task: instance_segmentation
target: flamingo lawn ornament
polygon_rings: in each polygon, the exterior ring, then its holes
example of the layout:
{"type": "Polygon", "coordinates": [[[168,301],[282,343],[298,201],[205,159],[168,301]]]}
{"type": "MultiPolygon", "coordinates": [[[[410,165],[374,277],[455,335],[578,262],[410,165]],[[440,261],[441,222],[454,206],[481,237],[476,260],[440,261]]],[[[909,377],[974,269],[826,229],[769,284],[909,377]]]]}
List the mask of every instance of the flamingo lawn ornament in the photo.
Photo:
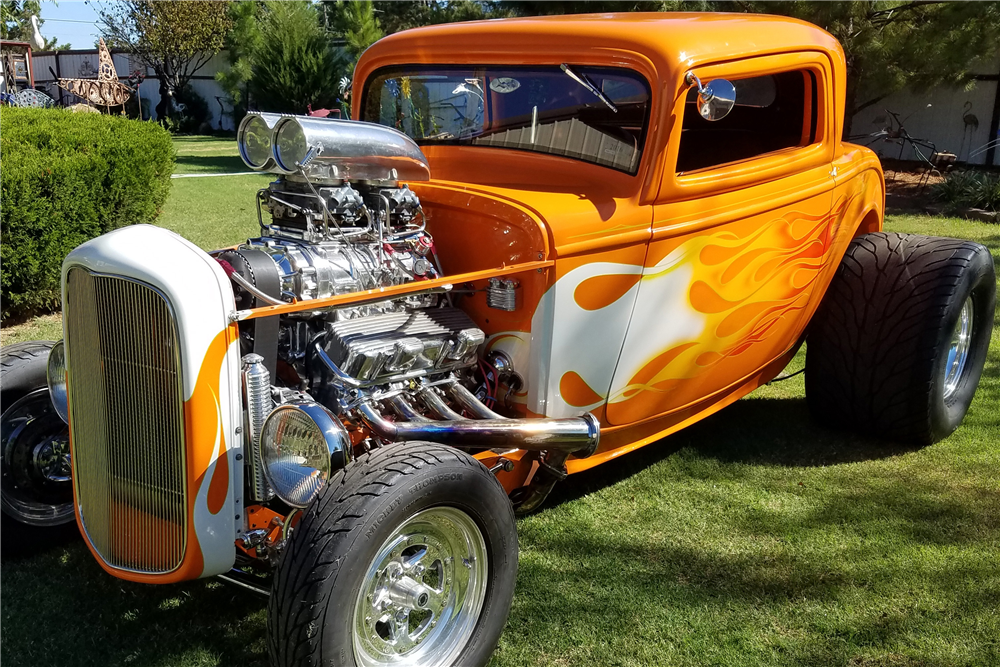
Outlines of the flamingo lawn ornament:
{"type": "Polygon", "coordinates": [[[58,85],[69,92],[82,98],[94,105],[111,106],[124,105],[131,95],[131,89],[126,85],[120,82],[107,46],[102,38],[99,42],[98,54],[99,58],[99,64],[97,79],[59,79],[58,85]]]}
{"type": "MultiPolygon", "coordinates": [[[[963,119],[964,125],[962,143],[961,141],[959,154],[960,156],[962,146],[966,144],[966,136],[968,136],[968,143],[967,150],[971,152],[971,147],[973,138],[979,127],[979,120],[977,116],[971,113],[972,105],[971,101],[967,100],[963,107],[963,119]]],[[[966,162],[972,157],[967,155],[966,162]]]]}
{"type": "Polygon", "coordinates": [[[29,42],[33,50],[44,50],[46,45],[45,40],[41,34],[39,28],[39,24],[37,16],[33,14],[30,16],[30,20],[32,28],[32,33],[29,42]]]}

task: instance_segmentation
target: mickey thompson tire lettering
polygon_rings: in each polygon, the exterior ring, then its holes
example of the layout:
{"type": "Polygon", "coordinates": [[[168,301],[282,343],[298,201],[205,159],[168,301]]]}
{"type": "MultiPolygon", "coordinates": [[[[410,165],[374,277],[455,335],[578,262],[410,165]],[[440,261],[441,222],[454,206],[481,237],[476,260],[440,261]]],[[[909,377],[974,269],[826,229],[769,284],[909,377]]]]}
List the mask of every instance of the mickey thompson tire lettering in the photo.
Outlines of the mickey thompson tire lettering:
{"type": "Polygon", "coordinates": [[[495,648],[511,606],[517,569],[517,538],[512,507],[500,483],[482,464],[463,452],[440,444],[414,442],[393,444],[363,455],[335,475],[308,508],[294,531],[275,575],[268,605],[268,650],[274,667],[356,667],[352,639],[353,612],[367,568],[380,547],[414,513],[433,507],[448,506],[462,510],[478,525],[486,544],[488,562],[487,591],[475,630],[454,665],[466,666],[485,665],[495,648]]]}
{"type": "Polygon", "coordinates": [[[810,326],[807,341],[806,396],[812,415],[824,424],[916,444],[930,444],[950,434],[961,423],[971,403],[986,360],[994,318],[996,281],[992,256],[984,246],[968,241],[891,233],[869,233],[852,241],[810,326]],[[947,397],[943,386],[951,342],[964,305],[971,299],[973,322],[967,360],[956,388],[947,397]]]}

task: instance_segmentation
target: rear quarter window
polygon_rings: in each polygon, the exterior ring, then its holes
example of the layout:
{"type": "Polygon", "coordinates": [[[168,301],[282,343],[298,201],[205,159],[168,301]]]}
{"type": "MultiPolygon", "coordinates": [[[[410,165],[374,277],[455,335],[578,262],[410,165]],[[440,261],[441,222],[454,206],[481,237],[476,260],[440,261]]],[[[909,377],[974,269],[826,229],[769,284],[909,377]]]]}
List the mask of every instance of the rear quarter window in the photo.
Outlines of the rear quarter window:
{"type": "Polygon", "coordinates": [[[810,145],[816,141],[816,92],[815,75],[807,70],[796,70],[776,74],[733,80],[736,91],[736,103],[729,115],[718,121],[707,121],[700,116],[696,107],[697,89],[689,90],[684,109],[684,115],[676,169],[679,174],[696,171],[753,158],[785,149],[810,145]]]}

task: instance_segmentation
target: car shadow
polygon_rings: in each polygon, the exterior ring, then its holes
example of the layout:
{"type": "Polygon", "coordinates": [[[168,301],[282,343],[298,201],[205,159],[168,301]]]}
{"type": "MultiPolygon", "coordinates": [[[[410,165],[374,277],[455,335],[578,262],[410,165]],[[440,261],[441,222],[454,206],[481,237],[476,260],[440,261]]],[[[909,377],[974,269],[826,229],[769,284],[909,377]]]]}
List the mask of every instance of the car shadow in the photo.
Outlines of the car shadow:
{"type": "Polygon", "coordinates": [[[248,667],[266,666],[265,597],[217,580],[197,580],[178,584],[152,585],[123,581],[104,573],[82,541],[29,560],[3,561],[2,574],[4,582],[2,664],[16,665],[237,664],[248,667]],[[224,663],[214,661],[224,655],[224,663]]]}
{"type": "Polygon", "coordinates": [[[556,487],[543,508],[568,502],[623,480],[685,449],[690,449],[699,457],[716,459],[721,462],[792,467],[813,467],[882,459],[917,450],[919,446],[896,443],[825,428],[812,421],[804,398],[750,398],[739,401],[717,413],[677,433],[587,471],[573,475],[556,487]]]}

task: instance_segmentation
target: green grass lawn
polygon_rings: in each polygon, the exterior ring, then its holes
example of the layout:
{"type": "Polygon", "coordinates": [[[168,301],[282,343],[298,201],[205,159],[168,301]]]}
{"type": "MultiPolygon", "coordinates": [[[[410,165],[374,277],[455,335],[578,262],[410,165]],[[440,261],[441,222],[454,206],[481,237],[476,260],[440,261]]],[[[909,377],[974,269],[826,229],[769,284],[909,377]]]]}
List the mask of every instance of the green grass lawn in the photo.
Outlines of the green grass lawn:
{"type": "MultiPolygon", "coordinates": [[[[827,431],[809,422],[802,375],[764,388],[718,414],[674,436],[564,482],[541,513],[519,520],[520,569],[514,606],[493,666],[792,665],[889,667],[1000,665],[1000,330],[997,323],[984,380],[962,428],[942,442],[919,450],[827,431]]],[[[137,666],[266,665],[264,598],[212,580],[152,587],[121,581],[104,574],[84,546],[79,542],[31,559],[3,562],[2,659],[3,665],[133,665],[137,666]]],[[[161,222],[207,248],[235,243],[257,232],[253,193],[269,179],[253,177],[175,179],[161,222]]],[[[1000,265],[1000,226],[937,217],[895,216],[886,221],[889,230],[969,238],[987,244],[1000,265]]],[[[31,324],[30,337],[59,337],[57,317],[31,324]]],[[[800,352],[787,371],[801,369],[805,356],[800,352]]]]}
{"type": "Polygon", "coordinates": [[[174,142],[176,154],[174,174],[206,174],[249,172],[249,168],[243,163],[238,154],[235,140],[230,138],[220,138],[201,136],[175,137],[174,142]]]}

